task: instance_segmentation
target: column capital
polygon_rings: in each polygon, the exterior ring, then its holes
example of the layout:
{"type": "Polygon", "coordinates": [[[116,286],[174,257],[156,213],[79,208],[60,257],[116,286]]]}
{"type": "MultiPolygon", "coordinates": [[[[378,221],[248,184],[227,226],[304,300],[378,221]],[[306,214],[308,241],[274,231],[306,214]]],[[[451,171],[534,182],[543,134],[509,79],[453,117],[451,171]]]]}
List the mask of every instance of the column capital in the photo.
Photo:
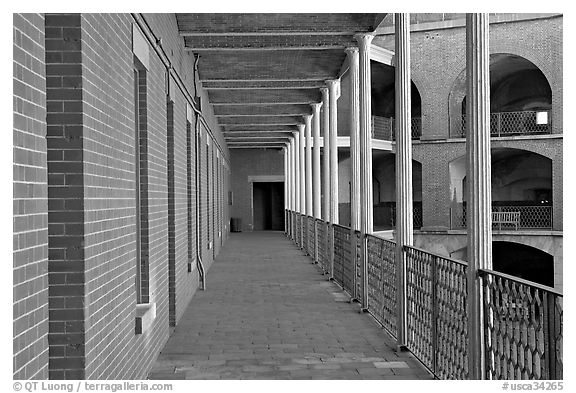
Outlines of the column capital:
{"type": "Polygon", "coordinates": [[[326,80],[325,82],[329,90],[334,91],[339,87],[340,83],[340,79],[333,79],[329,80],[326,80]]]}
{"type": "Polygon", "coordinates": [[[362,34],[358,34],[354,35],[354,37],[358,43],[359,45],[359,49],[363,51],[365,51],[369,48],[374,37],[374,35],[369,33],[360,33],[362,34]]]}
{"type": "Polygon", "coordinates": [[[299,132],[303,132],[305,127],[305,124],[303,123],[299,123],[297,126],[299,130],[299,132]]]}
{"type": "Polygon", "coordinates": [[[305,122],[306,123],[302,125],[304,126],[309,126],[311,122],[312,116],[311,114],[305,114],[307,115],[303,115],[303,118],[305,122]]]}
{"type": "Polygon", "coordinates": [[[359,48],[356,46],[349,46],[351,47],[346,47],[344,51],[350,57],[358,54],[359,52],[359,48]]]}
{"type": "Polygon", "coordinates": [[[313,113],[313,115],[318,114],[322,106],[323,103],[321,102],[318,103],[311,103],[310,105],[312,109],[313,113]]]}
{"type": "Polygon", "coordinates": [[[319,89],[322,95],[322,100],[324,101],[328,99],[328,91],[329,93],[328,87],[321,87],[319,89]]]}

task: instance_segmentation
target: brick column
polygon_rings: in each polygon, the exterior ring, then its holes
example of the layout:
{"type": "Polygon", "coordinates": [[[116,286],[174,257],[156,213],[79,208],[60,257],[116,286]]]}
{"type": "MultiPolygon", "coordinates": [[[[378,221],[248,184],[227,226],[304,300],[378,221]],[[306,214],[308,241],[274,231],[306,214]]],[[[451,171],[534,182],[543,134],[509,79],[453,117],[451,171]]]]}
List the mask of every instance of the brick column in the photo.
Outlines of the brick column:
{"type": "Polygon", "coordinates": [[[47,108],[48,194],[48,236],[49,258],[48,268],[49,286],[48,294],[50,319],[48,339],[50,346],[49,379],[85,379],[85,339],[86,335],[85,314],[84,226],[84,166],[83,83],[81,57],[81,14],[53,15],[47,14],[45,18],[46,26],[46,76],[49,80],[58,81],[57,85],[51,84],[47,89],[47,108]]]}
{"type": "Polygon", "coordinates": [[[395,57],[396,61],[395,82],[395,109],[396,131],[396,251],[398,289],[397,300],[398,310],[397,339],[398,347],[406,346],[406,263],[403,250],[404,246],[413,246],[413,234],[412,155],[411,132],[411,105],[410,46],[410,15],[406,13],[395,13],[395,57]]]}
{"type": "Polygon", "coordinates": [[[320,111],[321,103],[315,103],[311,105],[313,114],[312,130],[313,144],[313,155],[312,159],[313,173],[313,216],[318,219],[321,219],[321,189],[320,166],[320,111]]]}
{"type": "Polygon", "coordinates": [[[466,139],[467,153],[468,204],[467,208],[468,238],[468,290],[467,305],[469,346],[468,344],[469,379],[484,379],[484,357],[482,307],[482,293],[481,282],[478,276],[478,268],[492,268],[492,230],[491,207],[491,163],[490,140],[489,49],[489,21],[488,14],[467,14],[466,20],[467,123],[468,127],[466,139]]]}

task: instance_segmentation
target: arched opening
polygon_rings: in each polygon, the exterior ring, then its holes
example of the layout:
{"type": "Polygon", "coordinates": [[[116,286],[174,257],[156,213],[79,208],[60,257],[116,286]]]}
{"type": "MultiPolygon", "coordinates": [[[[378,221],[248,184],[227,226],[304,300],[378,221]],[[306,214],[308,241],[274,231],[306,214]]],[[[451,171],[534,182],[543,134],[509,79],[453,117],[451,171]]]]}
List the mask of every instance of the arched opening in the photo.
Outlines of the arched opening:
{"type": "Polygon", "coordinates": [[[533,247],[517,243],[502,241],[496,241],[492,243],[493,266],[493,270],[512,275],[524,279],[552,287],[554,286],[554,260],[553,256],[543,251],[533,247]]]}
{"type": "MultiPolygon", "coordinates": [[[[553,255],[534,247],[519,243],[504,241],[492,241],[492,258],[493,270],[538,283],[546,286],[554,287],[554,259],[553,255]]],[[[451,257],[467,261],[467,246],[451,253],[451,257]]]]}
{"type": "MultiPolygon", "coordinates": [[[[371,61],[371,100],[373,132],[373,138],[377,139],[394,140],[395,95],[395,67],[371,61]]],[[[416,86],[413,81],[411,84],[411,97],[412,139],[419,139],[421,135],[421,96],[416,86]]]]}
{"type": "MultiPolygon", "coordinates": [[[[491,150],[491,177],[493,230],[548,229],[552,229],[552,161],[548,158],[533,152],[518,149],[502,148],[496,148],[491,150]]],[[[466,228],[466,191],[467,185],[465,156],[461,156],[449,163],[451,195],[451,229],[466,228]]]]}
{"type": "MultiPolygon", "coordinates": [[[[530,61],[518,55],[498,53],[490,55],[490,108],[491,116],[490,127],[492,136],[551,133],[551,110],[552,96],[550,84],[540,69],[530,61]]],[[[454,137],[460,137],[465,135],[466,95],[466,74],[464,69],[456,79],[451,90],[449,97],[450,135],[454,137]]]]}
{"type": "MultiPolygon", "coordinates": [[[[374,230],[386,230],[395,228],[396,216],[396,158],[395,154],[385,151],[373,150],[373,202],[374,206],[373,215],[374,230]]],[[[413,225],[416,230],[422,227],[422,166],[420,162],[412,159],[412,179],[413,201],[413,225]]]]}

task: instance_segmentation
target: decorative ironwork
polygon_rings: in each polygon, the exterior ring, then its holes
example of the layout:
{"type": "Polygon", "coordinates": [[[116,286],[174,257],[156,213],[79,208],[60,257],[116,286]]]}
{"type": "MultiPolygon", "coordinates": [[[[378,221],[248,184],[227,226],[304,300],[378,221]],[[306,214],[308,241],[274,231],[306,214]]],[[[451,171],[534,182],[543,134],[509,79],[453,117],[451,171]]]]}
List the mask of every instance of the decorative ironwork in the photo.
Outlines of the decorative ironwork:
{"type": "MultiPolygon", "coordinates": [[[[492,205],[492,214],[493,230],[515,230],[538,229],[552,229],[553,225],[552,220],[553,207],[548,205],[492,205]]],[[[466,208],[465,203],[453,204],[451,211],[451,229],[463,229],[467,227],[466,208]]]]}
{"type": "MultiPolygon", "coordinates": [[[[372,116],[372,127],[371,125],[372,138],[375,139],[386,140],[391,141],[395,140],[395,118],[390,118],[378,116],[372,116]]],[[[420,139],[422,132],[421,117],[412,117],[411,120],[411,135],[412,139],[420,139]]]]}
{"type": "MultiPolygon", "coordinates": [[[[532,134],[549,134],[552,132],[551,119],[551,110],[545,110],[543,111],[524,111],[498,112],[490,114],[490,131],[492,137],[508,136],[532,134]]],[[[460,137],[465,137],[466,133],[466,115],[463,115],[461,124],[460,137]]]]}
{"type": "Polygon", "coordinates": [[[501,273],[488,270],[481,270],[484,308],[484,325],[486,372],[486,379],[543,379],[548,380],[563,379],[563,295],[551,288],[501,273]]]}
{"type": "Polygon", "coordinates": [[[404,247],[406,262],[407,324],[407,346],[437,377],[444,379],[467,379],[468,371],[466,349],[467,344],[466,289],[466,263],[436,255],[413,247],[404,247]]]}
{"type": "Polygon", "coordinates": [[[397,335],[397,284],[396,273],[395,250],[396,245],[394,242],[376,237],[372,235],[367,235],[367,259],[368,275],[367,279],[368,291],[368,311],[395,339],[397,335]]]}
{"type": "Polygon", "coordinates": [[[316,229],[318,246],[318,261],[320,266],[324,273],[329,273],[329,267],[328,240],[328,232],[327,223],[321,220],[315,220],[316,229]]]}
{"type": "MultiPolygon", "coordinates": [[[[422,201],[414,201],[413,204],[413,228],[418,229],[422,227],[423,218],[422,217],[422,201]]],[[[390,205],[391,212],[390,214],[391,222],[391,226],[395,229],[396,219],[396,204],[394,203],[390,205]]]]}
{"type": "Polygon", "coordinates": [[[351,254],[351,249],[350,228],[338,225],[334,225],[334,280],[347,292],[352,296],[353,290],[353,277],[354,271],[353,262],[351,254]]]}
{"type": "Polygon", "coordinates": [[[354,261],[353,286],[354,290],[353,297],[362,304],[363,302],[363,279],[362,256],[362,243],[363,239],[360,231],[354,231],[354,257],[354,261]]]}
{"type": "Polygon", "coordinates": [[[307,245],[306,251],[309,256],[311,256],[314,260],[315,256],[315,231],[314,218],[310,216],[306,216],[306,229],[307,241],[306,245],[307,245]]]}

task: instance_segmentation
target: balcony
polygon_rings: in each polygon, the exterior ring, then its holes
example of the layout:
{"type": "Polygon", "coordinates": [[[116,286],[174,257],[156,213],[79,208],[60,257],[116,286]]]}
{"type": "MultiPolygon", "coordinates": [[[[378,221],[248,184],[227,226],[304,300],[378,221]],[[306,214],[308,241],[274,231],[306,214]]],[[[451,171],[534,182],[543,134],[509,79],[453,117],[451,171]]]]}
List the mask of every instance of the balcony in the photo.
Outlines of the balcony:
{"type": "MultiPolygon", "coordinates": [[[[549,205],[525,205],[526,202],[520,201],[513,204],[502,205],[493,201],[492,212],[492,229],[496,231],[507,230],[511,230],[515,231],[522,230],[552,230],[552,217],[553,207],[549,205]]],[[[451,221],[450,225],[451,229],[467,229],[466,205],[462,203],[457,203],[452,206],[450,215],[451,221]]]]}
{"type": "MultiPolygon", "coordinates": [[[[465,262],[439,255],[415,247],[405,246],[401,250],[406,263],[405,281],[399,280],[396,243],[371,235],[363,235],[344,226],[335,225],[290,211],[286,211],[287,234],[318,263],[321,273],[328,274],[349,296],[362,304],[365,309],[395,339],[399,328],[405,329],[407,336],[407,348],[440,379],[467,379],[471,376],[468,361],[468,329],[467,286],[468,266],[465,262]],[[406,321],[399,319],[397,295],[401,292],[406,294],[406,321]],[[362,246],[367,252],[362,262],[362,246]]],[[[554,380],[563,379],[563,295],[552,288],[493,270],[479,269],[483,305],[479,321],[484,344],[476,358],[485,362],[484,378],[491,380],[554,380]]]]}
{"type": "MultiPolygon", "coordinates": [[[[551,110],[543,110],[541,111],[525,111],[499,112],[490,114],[490,131],[492,137],[516,136],[521,135],[533,135],[552,134],[551,117],[551,110]]],[[[466,115],[462,115],[461,127],[459,133],[456,137],[466,137],[466,115]]]]}
{"type": "MultiPolygon", "coordinates": [[[[390,118],[378,116],[372,116],[372,126],[371,130],[372,138],[381,140],[394,141],[395,139],[395,122],[394,118],[390,118]]],[[[416,140],[420,139],[422,133],[421,118],[419,117],[415,117],[411,119],[411,133],[412,139],[416,140]]]]}

